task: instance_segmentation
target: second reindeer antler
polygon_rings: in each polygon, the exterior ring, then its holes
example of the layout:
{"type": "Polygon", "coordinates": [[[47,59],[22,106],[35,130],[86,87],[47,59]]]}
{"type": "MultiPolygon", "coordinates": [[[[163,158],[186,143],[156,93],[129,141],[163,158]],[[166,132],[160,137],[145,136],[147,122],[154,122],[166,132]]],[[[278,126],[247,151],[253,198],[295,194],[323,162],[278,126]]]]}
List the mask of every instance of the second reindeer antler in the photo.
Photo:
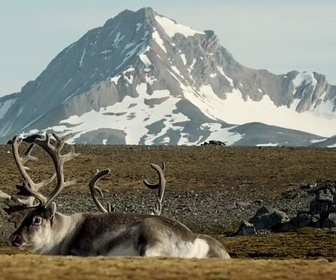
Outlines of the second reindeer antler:
{"type": "MultiPolygon", "coordinates": [[[[162,163],[162,168],[157,165],[152,163],[151,166],[154,170],[156,170],[159,176],[159,182],[154,184],[150,183],[144,179],[143,182],[148,188],[153,189],[158,189],[157,202],[155,203],[155,207],[152,214],[157,215],[161,215],[162,209],[162,205],[164,194],[166,182],[164,175],[165,165],[166,164],[162,163]]],[[[103,177],[110,173],[110,169],[105,169],[96,173],[94,177],[91,180],[89,184],[90,192],[94,202],[100,211],[105,213],[108,212],[115,212],[115,207],[108,203],[107,205],[107,209],[102,205],[97,196],[98,192],[102,197],[103,195],[102,190],[95,184],[103,177]]]]}
{"type": "Polygon", "coordinates": [[[156,170],[159,176],[159,182],[154,184],[150,183],[145,179],[144,178],[143,182],[148,188],[153,189],[158,189],[157,200],[153,213],[155,215],[161,215],[162,209],[162,205],[164,194],[166,182],[166,180],[164,176],[165,166],[165,165],[162,161],[162,168],[159,166],[153,163],[151,163],[151,167],[155,170],[156,170]]]}
{"type": "Polygon", "coordinates": [[[105,169],[101,171],[98,171],[95,175],[91,180],[89,184],[90,192],[94,202],[100,211],[105,213],[108,212],[114,212],[115,210],[113,206],[109,203],[108,202],[107,209],[104,207],[98,199],[96,193],[98,192],[102,197],[103,195],[102,190],[95,184],[99,181],[101,177],[105,176],[110,173],[110,169],[105,169]]]}

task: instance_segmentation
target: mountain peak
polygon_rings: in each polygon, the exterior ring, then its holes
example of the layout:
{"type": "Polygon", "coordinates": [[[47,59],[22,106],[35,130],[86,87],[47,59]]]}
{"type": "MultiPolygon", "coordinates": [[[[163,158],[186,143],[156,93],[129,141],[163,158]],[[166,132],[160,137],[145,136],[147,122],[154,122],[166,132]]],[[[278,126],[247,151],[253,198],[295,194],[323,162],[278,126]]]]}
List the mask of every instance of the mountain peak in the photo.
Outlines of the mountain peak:
{"type": "Polygon", "coordinates": [[[319,136],[281,129],[277,126],[301,130],[324,136],[324,132],[330,133],[334,128],[336,93],[335,87],[328,85],[323,75],[312,75],[293,72],[283,75],[275,75],[267,71],[257,70],[245,67],[236,61],[228,51],[220,45],[214,32],[210,30],[198,31],[159,14],[150,8],[144,8],[135,12],[128,10],[123,11],[100,27],[90,30],[78,40],[58,54],[36,80],[26,84],[20,93],[0,99],[0,141],[5,142],[15,134],[24,133],[34,133],[55,132],[59,134],[73,133],[72,143],[147,144],[168,144],[172,145],[189,144],[199,144],[214,138],[228,144],[249,144],[254,139],[253,145],[276,141],[274,135],[282,135],[279,145],[310,145],[312,139],[321,140],[319,136]],[[256,127],[255,122],[265,123],[256,127]]]}
{"type": "Polygon", "coordinates": [[[141,22],[148,18],[154,18],[157,14],[153,9],[149,7],[144,7],[146,8],[142,8],[136,11],[131,11],[133,10],[126,9],[121,12],[116,16],[115,17],[108,20],[107,21],[104,25],[108,24],[113,21],[124,22],[128,21],[129,20],[133,21],[135,20],[141,22]]]}

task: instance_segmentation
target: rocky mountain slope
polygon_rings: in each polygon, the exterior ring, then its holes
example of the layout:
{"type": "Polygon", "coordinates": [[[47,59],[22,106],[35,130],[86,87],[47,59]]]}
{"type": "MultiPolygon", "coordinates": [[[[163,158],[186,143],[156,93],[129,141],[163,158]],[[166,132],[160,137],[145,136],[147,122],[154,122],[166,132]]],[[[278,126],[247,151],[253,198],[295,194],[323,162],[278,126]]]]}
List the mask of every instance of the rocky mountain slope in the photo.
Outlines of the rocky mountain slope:
{"type": "Polygon", "coordinates": [[[301,73],[293,71],[283,75],[275,75],[267,71],[248,68],[237,62],[227,50],[220,45],[213,31],[196,31],[158,14],[149,7],[135,12],[126,10],[100,27],[90,30],[82,37],[57,55],[36,79],[27,83],[20,92],[0,98],[0,143],[5,143],[17,133],[29,134],[54,131],[59,134],[73,133],[70,143],[136,144],[157,145],[161,144],[178,145],[198,145],[210,139],[221,140],[228,145],[278,145],[305,146],[319,143],[323,146],[335,146],[336,140],[332,136],[336,134],[336,87],[328,84],[325,76],[317,73],[301,73]]]}

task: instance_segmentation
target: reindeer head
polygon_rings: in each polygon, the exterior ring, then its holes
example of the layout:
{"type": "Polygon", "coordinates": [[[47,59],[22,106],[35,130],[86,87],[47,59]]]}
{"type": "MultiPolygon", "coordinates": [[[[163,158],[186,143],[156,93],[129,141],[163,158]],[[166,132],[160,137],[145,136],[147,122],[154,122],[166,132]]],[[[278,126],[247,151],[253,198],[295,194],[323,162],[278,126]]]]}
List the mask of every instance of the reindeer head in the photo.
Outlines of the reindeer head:
{"type": "MultiPolygon", "coordinates": [[[[56,205],[53,201],[59,194],[64,187],[75,184],[76,180],[69,181],[65,182],[63,169],[64,163],[79,155],[72,149],[69,153],[61,155],[61,151],[65,143],[65,139],[61,139],[57,135],[53,134],[56,141],[54,146],[51,142],[49,135],[37,137],[33,142],[39,146],[51,157],[55,170],[55,174],[45,181],[39,183],[35,183],[28,174],[27,169],[24,165],[26,157],[20,157],[18,151],[18,146],[22,141],[15,136],[13,140],[13,152],[16,163],[21,174],[24,179],[22,185],[16,185],[19,191],[18,195],[28,196],[28,200],[22,200],[13,195],[5,201],[8,207],[4,210],[12,216],[12,221],[18,226],[14,233],[10,236],[10,240],[13,246],[21,248],[31,249],[38,251],[51,237],[51,229],[56,211],[56,205]],[[47,197],[40,193],[39,189],[43,186],[52,182],[56,175],[56,186],[47,197]]],[[[30,150],[27,157],[30,157],[30,150]]]]}
{"type": "Polygon", "coordinates": [[[35,251],[39,251],[46,244],[47,244],[52,235],[52,224],[56,211],[56,205],[53,201],[49,205],[45,206],[37,206],[26,213],[20,225],[10,237],[11,245],[20,249],[30,249],[35,251]]]}

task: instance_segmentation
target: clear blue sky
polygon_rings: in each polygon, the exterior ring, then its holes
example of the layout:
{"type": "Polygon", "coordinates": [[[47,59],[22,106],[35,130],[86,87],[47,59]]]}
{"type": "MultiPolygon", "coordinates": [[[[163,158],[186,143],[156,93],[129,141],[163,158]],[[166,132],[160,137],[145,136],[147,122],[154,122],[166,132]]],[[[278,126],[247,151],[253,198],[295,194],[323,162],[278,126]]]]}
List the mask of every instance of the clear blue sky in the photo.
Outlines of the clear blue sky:
{"type": "Polygon", "coordinates": [[[121,1],[107,0],[0,0],[0,96],[19,91],[24,84],[30,80],[34,80],[46,67],[53,58],[63,49],[80,38],[89,30],[102,25],[109,19],[126,9],[135,10],[145,7],[151,7],[160,14],[173,19],[196,30],[213,30],[218,37],[222,46],[229,50],[237,61],[248,67],[259,69],[266,69],[276,74],[281,74],[292,70],[305,71],[315,71],[326,75],[329,83],[336,85],[336,1],[330,0],[213,0],[206,1],[194,0],[171,0],[167,1],[149,0],[125,0],[121,1]]]}

